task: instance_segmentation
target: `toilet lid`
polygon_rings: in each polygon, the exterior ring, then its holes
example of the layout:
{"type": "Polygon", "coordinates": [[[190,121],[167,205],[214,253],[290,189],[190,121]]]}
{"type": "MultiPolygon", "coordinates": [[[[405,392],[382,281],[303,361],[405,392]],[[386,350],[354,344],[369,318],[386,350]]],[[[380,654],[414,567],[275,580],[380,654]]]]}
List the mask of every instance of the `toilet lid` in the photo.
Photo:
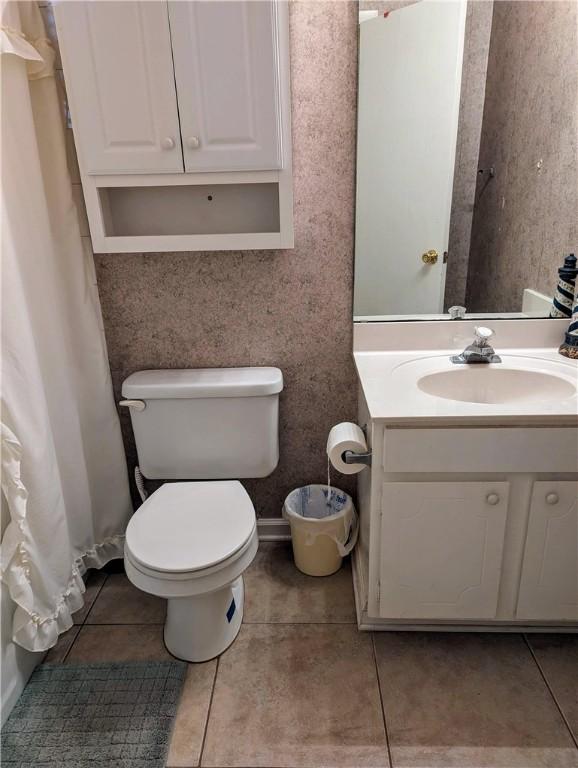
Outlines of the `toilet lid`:
{"type": "Polygon", "coordinates": [[[165,483],[145,501],[132,517],[126,530],[126,545],[132,558],[147,568],[164,572],[190,572],[207,568],[227,559],[241,548],[253,533],[256,523],[255,512],[250,498],[239,481],[213,481],[201,482],[165,483]]]}

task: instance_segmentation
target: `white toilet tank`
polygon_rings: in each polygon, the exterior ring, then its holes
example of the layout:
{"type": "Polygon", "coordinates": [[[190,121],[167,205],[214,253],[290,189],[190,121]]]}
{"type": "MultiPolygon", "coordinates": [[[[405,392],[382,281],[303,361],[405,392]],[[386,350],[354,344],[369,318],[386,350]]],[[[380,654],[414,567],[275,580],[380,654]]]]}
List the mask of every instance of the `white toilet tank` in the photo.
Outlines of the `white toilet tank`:
{"type": "Polygon", "coordinates": [[[141,473],[152,479],[231,479],[266,477],[274,470],[278,462],[278,414],[279,394],[284,386],[280,369],[269,367],[250,368],[145,370],[133,373],[122,384],[123,405],[129,405],[141,473]]]}

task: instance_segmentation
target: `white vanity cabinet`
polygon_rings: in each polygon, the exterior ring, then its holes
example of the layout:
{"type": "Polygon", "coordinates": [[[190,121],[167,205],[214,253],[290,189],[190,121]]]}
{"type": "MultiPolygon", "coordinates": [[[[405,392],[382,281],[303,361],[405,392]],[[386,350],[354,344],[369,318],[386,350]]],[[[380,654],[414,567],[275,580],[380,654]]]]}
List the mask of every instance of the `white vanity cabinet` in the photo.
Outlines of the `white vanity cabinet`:
{"type": "Polygon", "coordinates": [[[493,619],[496,615],[507,512],[509,484],[505,482],[384,482],[382,491],[381,534],[382,545],[379,572],[379,609],[381,615],[398,619],[493,619]]]}
{"type": "Polygon", "coordinates": [[[59,1],[54,6],[67,93],[94,251],[109,252],[284,248],[293,246],[288,13],[286,0],[213,0],[204,3],[191,0],[85,0],[74,2],[59,1]]]}
{"type": "Polygon", "coordinates": [[[372,466],[358,475],[360,536],[354,557],[354,579],[360,628],[441,627],[543,626],[578,627],[578,431],[571,427],[495,427],[423,428],[401,427],[370,419],[362,398],[359,423],[367,424],[367,434],[372,453],[372,466]]]}
{"type": "Polygon", "coordinates": [[[578,515],[577,482],[539,481],[533,485],[516,617],[520,619],[535,620],[547,619],[556,620],[561,619],[578,621],[578,515]]]}

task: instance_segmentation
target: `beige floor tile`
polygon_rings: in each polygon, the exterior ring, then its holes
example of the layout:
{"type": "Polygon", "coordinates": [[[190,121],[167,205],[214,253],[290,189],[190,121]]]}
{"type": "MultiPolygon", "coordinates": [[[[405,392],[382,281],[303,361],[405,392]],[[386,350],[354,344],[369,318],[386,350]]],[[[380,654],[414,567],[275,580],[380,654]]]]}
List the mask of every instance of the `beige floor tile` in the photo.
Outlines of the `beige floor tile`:
{"type": "Polygon", "coordinates": [[[84,606],[80,610],[73,614],[73,618],[74,624],[82,624],[85,620],[99,594],[99,593],[107,578],[107,574],[102,571],[95,570],[91,570],[87,575],[85,584],[86,588],[84,595],[84,606]]]}
{"type": "Polygon", "coordinates": [[[167,768],[188,768],[192,766],[198,766],[217,664],[216,659],[203,664],[189,664],[174,726],[167,763],[167,768]]]}
{"type": "Polygon", "coordinates": [[[351,569],[348,559],[339,572],[327,577],[310,577],[300,572],[294,565],[290,542],[262,542],[253,563],[244,575],[246,592],[245,597],[244,622],[249,623],[316,623],[352,623],[356,622],[351,569]]]}
{"type": "Polygon", "coordinates": [[[578,739],[578,635],[572,634],[528,634],[528,639],[543,672],[576,738],[578,739]]]}
{"type": "Polygon", "coordinates": [[[74,625],[59,637],[57,644],[50,649],[43,660],[44,663],[62,663],[70,650],[80,630],[80,626],[74,625]]]}
{"type": "Polygon", "coordinates": [[[248,624],[243,626],[237,640],[220,658],[202,760],[202,766],[253,766],[270,768],[331,766],[335,768],[361,768],[365,766],[389,766],[386,743],[370,635],[347,625],[298,625],[248,624]]]}
{"type": "Polygon", "coordinates": [[[163,642],[163,627],[158,625],[128,625],[120,626],[89,625],[85,624],[81,629],[72,649],[66,659],[66,663],[113,662],[157,660],[169,660],[173,658],[166,649],[163,642]]]}
{"type": "Polygon", "coordinates": [[[136,588],[128,579],[125,574],[118,573],[109,575],[94,604],[86,620],[86,624],[164,624],[166,609],[166,601],[136,588]]]}
{"type": "Polygon", "coordinates": [[[522,637],[518,635],[415,633],[375,633],[375,641],[379,672],[393,765],[397,768],[470,768],[565,768],[578,766],[578,753],[522,637]]]}

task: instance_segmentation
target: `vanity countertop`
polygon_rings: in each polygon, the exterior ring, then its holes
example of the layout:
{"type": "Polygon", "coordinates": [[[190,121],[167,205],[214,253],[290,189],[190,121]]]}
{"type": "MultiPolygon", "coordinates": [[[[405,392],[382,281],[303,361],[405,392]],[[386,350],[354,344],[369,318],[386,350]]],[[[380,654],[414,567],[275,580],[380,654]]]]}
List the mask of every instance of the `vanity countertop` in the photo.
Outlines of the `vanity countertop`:
{"type": "Polygon", "coordinates": [[[503,357],[500,364],[456,365],[450,362],[450,356],[461,353],[462,348],[428,350],[354,351],[354,357],[358,375],[371,418],[398,425],[426,426],[453,425],[578,425],[578,361],[569,360],[551,348],[512,348],[495,350],[503,357]],[[434,388],[445,392],[447,387],[460,399],[431,394],[424,390],[434,388]],[[467,391],[472,392],[472,398],[468,399],[467,391]]]}

